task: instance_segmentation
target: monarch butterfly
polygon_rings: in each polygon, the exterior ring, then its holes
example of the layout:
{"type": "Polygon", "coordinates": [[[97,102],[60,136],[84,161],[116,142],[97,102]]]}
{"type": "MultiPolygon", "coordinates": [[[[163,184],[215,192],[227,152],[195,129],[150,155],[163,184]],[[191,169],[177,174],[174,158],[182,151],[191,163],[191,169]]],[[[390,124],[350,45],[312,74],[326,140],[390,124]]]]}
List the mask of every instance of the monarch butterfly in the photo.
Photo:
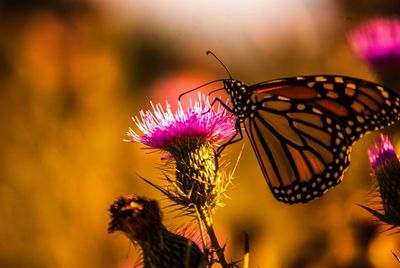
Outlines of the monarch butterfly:
{"type": "Polygon", "coordinates": [[[228,72],[230,78],[211,82],[223,82],[223,87],[212,92],[224,89],[230,96],[232,103],[231,108],[218,98],[214,99],[212,103],[219,102],[236,117],[236,134],[229,141],[219,148],[220,152],[228,145],[243,139],[242,126],[250,140],[268,185],[276,199],[282,202],[291,204],[308,202],[323,195],[328,189],[340,183],[349,166],[351,147],[359,138],[371,131],[391,125],[400,118],[400,98],[393,90],[380,85],[359,79],[342,76],[330,75],[322,75],[302,76],[278,79],[255,84],[250,86],[238,80],[233,79],[224,64],[217,58],[228,72]]]}

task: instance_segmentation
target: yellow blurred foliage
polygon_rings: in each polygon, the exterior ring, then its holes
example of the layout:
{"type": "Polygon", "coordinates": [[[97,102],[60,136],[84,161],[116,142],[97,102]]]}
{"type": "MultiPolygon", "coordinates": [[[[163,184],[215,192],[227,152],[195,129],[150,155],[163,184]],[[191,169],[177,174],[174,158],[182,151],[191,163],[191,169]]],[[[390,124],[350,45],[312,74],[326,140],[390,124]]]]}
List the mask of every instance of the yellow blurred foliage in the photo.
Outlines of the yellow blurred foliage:
{"type": "MultiPolygon", "coordinates": [[[[235,8],[215,11],[220,17],[205,13],[195,17],[196,9],[182,21],[163,23],[167,12],[179,14],[179,0],[163,13],[152,13],[152,7],[140,1],[132,12],[134,18],[118,18],[118,9],[109,2],[92,0],[69,4],[59,1],[41,6],[9,4],[0,5],[0,87],[1,148],[0,161],[0,267],[131,267],[138,252],[130,250],[128,241],[124,236],[107,235],[108,207],[120,194],[133,193],[163,200],[157,191],[142,181],[138,175],[157,181],[160,177],[161,154],[142,149],[142,145],[125,143],[126,132],[132,124],[130,118],[149,105],[150,95],[157,103],[169,98],[170,103],[182,92],[211,80],[227,76],[219,64],[203,54],[210,48],[224,61],[236,78],[253,83],[273,78],[300,74],[335,73],[373,80],[374,74],[351,53],[343,36],[347,26],[340,5],[332,0],[321,6],[310,0],[310,6],[304,5],[296,16],[300,23],[291,31],[294,22],[288,19],[285,30],[279,31],[279,23],[264,25],[262,15],[252,22],[252,12],[260,2],[249,1],[255,7],[241,17],[245,28],[237,27],[235,8]],[[218,25],[208,33],[201,23],[210,24],[214,19],[218,25]],[[319,7],[325,16],[322,23],[314,12],[319,7]]],[[[357,234],[365,229],[365,236],[374,235],[381,229],[370,223],[374,219],[355,205],[367,202],[371,182],[366,150],[373,140],[372,135],[363,139],[354,149],[351,167],[342,184],[327,193],[322,199],[306,205],[289,206],[276,202],[269,191],[247,139],[227,205],[217,211],[215,225],[234,259],[241,259],[242,250],[241,231],[249,231],[251,244],[250,267],[355,267],[355,260],[369,261],[376,267],[394,267],[398,266],[390,251],[400,253],[399,237],[385,233],[369,239],[366,250],[361,250],[357,234]]],[[[173,229],[189,219],[176,217],[165,210],[166,224],[173,229]]],[[[231,148],[226,160],[234,162],[242,147],[238,144],[231,148]]],[[[274,1],[270,1],[271,10],[266,10],[266,16],[273,14],[274,1]]],[[[399,134],[393,134],[394,141],[398,140],[399,134]]],[[[281,12],[293,12],[286,8],[281,12]]]]}

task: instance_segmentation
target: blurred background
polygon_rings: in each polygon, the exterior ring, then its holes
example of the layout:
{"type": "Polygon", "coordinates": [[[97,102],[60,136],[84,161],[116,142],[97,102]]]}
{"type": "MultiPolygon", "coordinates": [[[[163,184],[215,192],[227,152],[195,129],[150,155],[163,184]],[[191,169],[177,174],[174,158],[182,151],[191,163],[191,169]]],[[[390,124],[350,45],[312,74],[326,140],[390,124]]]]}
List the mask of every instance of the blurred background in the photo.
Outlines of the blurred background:
{"type": "MultiPolygon", "coordinates": [[[[132,124],[131,117],[149,106],[149,101],[175,103],[179,93],[214,79],[228,77],[219,63],[204,53],[210,49],[227,65],[234,77],[250,84],[280,77],[311,74],[341,74],[379,82],[379,76],[351,50],[347,37],[348,31],[366,19],[377,16],[395,16],[400,14],[399,0],[339,0],[285,0],[220,1],[72,0],[47,0],[25,1],[1,0],[0,5],[0,114],[1,122],[0,161],[0,267],[133,267],[139,256],[123,235],[108,235],[106,230],[109,219],[107,210],[112,201],[121,194],[134,193],[161,200],[162,196],[138,177],[158,180],[161,154],[143,150],[141,145],[125,143],[126,132],[132,124]]],[[[249,142],[245,141],[244,150],[226,206],[215,214],[215,225],[221,240],[227,243],[227,255],[234,260],[242,258],[242,230],[249,231],[251,247],[250,267],[399,267],[390,250],[400,254],[400,238],[392,232],[382,232],[389,227],[378,223],[356,204],[368,204],[372,181],[366,151],[378,134],[372,134],[363,138],[353,149],[352,164],[343,182],[320,199],[309,204],[290,206],[277,202],[269,191],[249,142]]],[[[164,212],[165,223],[172,231],[188,220],[164,212]]],[[[234,163],[242,147],[242,143],[231,147],[229,157],[234,163]]],[[[391,127],[384,132],[390,133],[400,153],[400,135],[391,127]]]]}

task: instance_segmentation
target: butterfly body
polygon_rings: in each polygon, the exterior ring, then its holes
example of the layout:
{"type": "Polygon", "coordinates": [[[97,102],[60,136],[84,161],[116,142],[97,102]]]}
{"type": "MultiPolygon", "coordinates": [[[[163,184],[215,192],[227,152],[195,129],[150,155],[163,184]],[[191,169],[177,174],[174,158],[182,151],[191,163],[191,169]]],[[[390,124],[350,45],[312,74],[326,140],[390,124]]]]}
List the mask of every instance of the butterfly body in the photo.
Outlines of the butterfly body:
{"type": "MultiPolygon", "coordinates": [[[[314,76],[292,77],[269,81],[249,86],[240,81],[232,79],[223,80],[225,91],[230,95],[232,102],[232,107],[226,107],[236,118],[237,133],[242,139],[242,126],[250,140],[266,180],[274,196],[280,201],[291,204],[308,202],[323,195],[328,189],[340,183],[346,170],[349,166],[351,147],[354,142],[369,132],[392,124],[399,119],[400,101],[399,96],[391,90],[380,85],[362,80],[343,76],[320,75],[314,76]]],[[[231,139],[228,144],[238,140],[231,139]]]]}
{"type": "Polygon", "coordinates": [[[243,123],[246,118],[251,116],[251,109],[254,105],[251,101],[251,91],[249,86],[240,81],[232,79],[224,80],[224,87],[227,92],[231,97],[233,105],[233,109],[231,111],[237,118],[237,122],[243,123]]]}

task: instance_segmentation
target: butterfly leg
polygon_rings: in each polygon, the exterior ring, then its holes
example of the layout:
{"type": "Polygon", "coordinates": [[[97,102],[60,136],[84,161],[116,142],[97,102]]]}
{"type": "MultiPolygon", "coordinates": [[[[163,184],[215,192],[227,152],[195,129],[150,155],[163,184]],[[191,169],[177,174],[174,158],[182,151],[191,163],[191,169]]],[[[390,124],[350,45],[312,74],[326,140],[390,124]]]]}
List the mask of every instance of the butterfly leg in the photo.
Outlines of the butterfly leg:
{"type": "Polygon", "coordinates": [[[215,99],[211,102],[210,107],[213,107],[217,102],[225,108],[228,112],[233,113],[233,111],[231,107],[230,107],[224,102],[220,99],[218,98],[213,98],[215,99]]]}
{"type": "Polygon", "coordinates": [[[205,114],[209,112],[210,112],[210,111],[215,104],[217,102],[225,108],[228,112],[232,113],[233,111],[229,106],[220,99],[219,98],[215,98],[212,102],[211,101],[210,108],[205,112],[202,113],[205,114]]]}
{"type": "MultiPolygon", "coordinates": [[[[220,147],[218,148],[217,152],[217,156],[219,156],[225,148],[225,147],[229,145],[237,142],[243,139],[243,136],[241,128],[241,124],[237,119],[235,124],[236,132],[226,143],[225,143],[220,147]]],[[[234,112],[231,107],[230,107],[224,102],[221,99],[217,98],[216,98],[211,102],[210,106],[213,107],[217,102],[222,106],[229,112],[233,114],[234,112]]]]}
{"type": "Polygon", "coordinates": [[[237,120],[235,125],[236,131],[236,133],[225,143],[220,147],[218,148],[217,152],[217,156],[219,156],[225,148],[229,145],[233,144],[242,140],[243,138],[243,136],[241,128],[241,123],[238,121],[237,120]]]}

